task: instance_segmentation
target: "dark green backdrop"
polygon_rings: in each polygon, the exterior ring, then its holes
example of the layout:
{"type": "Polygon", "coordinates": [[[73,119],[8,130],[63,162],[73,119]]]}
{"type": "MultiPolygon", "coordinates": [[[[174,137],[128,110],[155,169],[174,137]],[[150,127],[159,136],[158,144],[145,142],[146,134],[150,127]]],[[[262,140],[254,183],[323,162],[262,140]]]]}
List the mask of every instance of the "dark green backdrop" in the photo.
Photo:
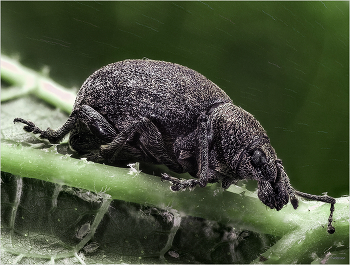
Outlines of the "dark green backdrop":
{"type": "Polygon", "coordinates": [[[273,145],[284,164],[293,185],[302,191],[318,194],[326,191],[334,197],[348,194],[349,138],[349,2],[147,2],[5,2],[1,1],[1,42],[3,54],[19,56],[24,65],[39,70],[44,66],[49,66],[51,78],[67,87],[79,87],[88,75],[105,64],[129,58],[148,58],[175,62],[193,68],[213,81],[228,93],[235,103],[255,115],[267,131],[273,145]]]}

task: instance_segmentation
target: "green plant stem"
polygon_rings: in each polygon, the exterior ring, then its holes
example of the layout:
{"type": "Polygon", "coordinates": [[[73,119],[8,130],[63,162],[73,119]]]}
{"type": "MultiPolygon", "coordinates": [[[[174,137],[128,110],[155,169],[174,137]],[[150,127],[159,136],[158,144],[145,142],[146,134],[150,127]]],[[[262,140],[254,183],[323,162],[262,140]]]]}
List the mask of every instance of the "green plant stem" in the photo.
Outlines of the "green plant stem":
{"type": "MultiPolygon", "coordinates": [[[[338,235],[335,234],[331,235],[329,234],[325,235],[322,226],[315,229],[304,228],[298,229],[282,237],[275,245],[268,249],[268,251],[261,255],[268,258],[268,263],[290,264],[299,263],[311,263],[309,262],[315,258],[310,255],[317,253],[325,254],[329,251],[332,251],[331,247],[343,245],[346,250],[348,247],[349,238],[348,233],[348,225],[339,225],[337,222],[337,231],[338,235]]],[[[340,203],[349,203],[348,198],[343,200],[341,199],[340,203]]],[[[258,263],[258,259],[252,262],[253,263],[258,263]]]]}
{"type": "Polygon", "coordinates": [[[2,89],[1,92],[1,102],[3,102],[17,98],[24,96],[30,93],[30,92],[24,89],[23,89],[16,87],[12,87],[10,88],[2,89]]]}
{"type": "Polygon", "coordinates": [[[76,95],[67,89],[56,83],[49,78],[42,74],[36,72],[30,69],[23,66],[19,62],[4,55],[1,55],[1,78],[12,85],[21,88],[16,92],[8,92],[4,100],[12,99],[13,98],[31,93],[66,112],[70,113],[72,110],[76,95]]]}
{"type": "Polygon", "coordinates": [[[334,216],[336,233],[330,236],[326,231],[330,205],[318,202],[300,202],[299,208],[295,211],[290,204],[278,212],[267,208],[259,201],[256,194],[235,186],[226,191],[221,190],[217,184],[204,188],[197,188],[192,191],[172,192],[169,188],[169,183],[160,181],[159,177],[149,175],[142,173],[133,173],[128,169],[114,167],[76,159],[58,154],[55,150],[50,151],[39,150],[12,144],[1,143],[1,152],[2,170],[18,176],[41,179],[47,181],[87,189],[97,192],[104,191],[109,194],[115,199],[156,206],[162,208],[171,207],[178,210],[182,214],[200,217],[213,220],[258,232],[282,236],[296,229],[322,231],[316,234],[318,241],[335,239],[343,236],[340,232],[349,228],[348,213],[348,199],[338,199],[334,216]],[[241,191],[245,191],[244,196],[241,191]]]}

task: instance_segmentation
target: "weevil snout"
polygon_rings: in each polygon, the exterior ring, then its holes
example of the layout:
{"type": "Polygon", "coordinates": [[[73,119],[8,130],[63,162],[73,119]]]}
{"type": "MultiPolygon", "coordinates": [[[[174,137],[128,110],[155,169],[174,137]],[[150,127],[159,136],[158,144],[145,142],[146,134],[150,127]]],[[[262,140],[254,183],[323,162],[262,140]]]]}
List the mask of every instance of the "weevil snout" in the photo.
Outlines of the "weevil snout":
{"type": "Polygon", "coordinates": [[[272,209],[280,210],[284,207],[283,206],[287,204],[289,200],[289,195],[285,187],[284,182],[276,178],[275,181],[271,182],[262,180],[258,182],[258,196],[261,201],[267,206],[272,209]]]}
{"type": "Polygon", "coordinates": [[[248,178],[254,179],[258,181],[258,197],[265,205],[272,209],[281,210],[289,201],[289,196],[283,176],[284,173],[282,165],[280,168],[281,161],[278,159],[274,150],[268,142],[262,144],[257,146],[250,146],[243,158],[241,163],[238,168],[238,174],[241,176],[249,176],[248,178]]]}

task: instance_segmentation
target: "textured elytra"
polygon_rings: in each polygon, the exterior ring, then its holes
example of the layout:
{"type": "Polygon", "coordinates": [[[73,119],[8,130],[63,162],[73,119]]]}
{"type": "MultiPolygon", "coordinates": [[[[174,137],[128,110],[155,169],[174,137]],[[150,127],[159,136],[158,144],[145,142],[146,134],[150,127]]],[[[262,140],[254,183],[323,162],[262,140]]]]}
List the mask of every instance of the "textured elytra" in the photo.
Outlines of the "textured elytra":
{"type": "Polygon", "coordinates": [[[165,133],[172,135],[183,134],[193,131],[196,125],[193,121],[197,118],[200,113],[207,110],[216,103],[222,103],[231,102],[231,99],[216,85],[198,73],[188,68],[178,65],[166,62],[146,60],[128,60],[108,65],[97,71],[86,80],[78,93],[74,108],[87,104],[106,117],[109,122],[116,125],[118,129],[123,129],[129,118],[139,119],[141,117],[151,118],[155,122],[159,123],[157,127],[163,129],[165,133]]]}
{"type": "Polygon", "coordinates": [[[122,159],[132,159],[162,164],[179,173],[189,172],[195,179],[181,180],[163,173],[162,179],[170,181],[174,191],[199,186],[204,187],[208,183],[221,182],[224,189],[241,179],[255,179],[258,183],[258,197],[268,207],[279,210],[290,201],[295,209],[299,206],[296,195],[311,199],[331,203],[331,213],[328,224],[328,232],[333,233],[334,229],[331,224],[335,201],[332,197],[311,195],[297,191],[292,187],[282,165],[282,161],[278,158],[263,127],[252,115],[234,104],[224,91],[198,72],[177,64],[151,60],[126,60],[105,66],[94,73],[85,81],[78,93],[73,111],[65,124],[56,131],[49,128],[45,131],[40,129],[33,123],[17,117],[14,122],[26,123],[25,130],[38,134],[52,143],[58,143],[66,134],[70,133],[69,143],[72,149],[80,153],[88,153],[99,149],[99,157],[112,162],[122,159]]]}

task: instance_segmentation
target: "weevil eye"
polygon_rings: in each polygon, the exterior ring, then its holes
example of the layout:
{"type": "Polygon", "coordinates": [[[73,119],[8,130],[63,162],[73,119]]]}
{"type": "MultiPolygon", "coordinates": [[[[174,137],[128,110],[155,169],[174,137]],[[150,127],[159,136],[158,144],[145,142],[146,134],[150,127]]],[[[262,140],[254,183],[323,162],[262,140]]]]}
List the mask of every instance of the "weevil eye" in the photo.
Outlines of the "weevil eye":
{"type": "Polygon", "coordinates": [[[265,153],[261,150],[259,149],[255,149],[251,157],[251,161],[252,165],[256,167],[260,167],[265,164],[267,162],[265,153]]]}

